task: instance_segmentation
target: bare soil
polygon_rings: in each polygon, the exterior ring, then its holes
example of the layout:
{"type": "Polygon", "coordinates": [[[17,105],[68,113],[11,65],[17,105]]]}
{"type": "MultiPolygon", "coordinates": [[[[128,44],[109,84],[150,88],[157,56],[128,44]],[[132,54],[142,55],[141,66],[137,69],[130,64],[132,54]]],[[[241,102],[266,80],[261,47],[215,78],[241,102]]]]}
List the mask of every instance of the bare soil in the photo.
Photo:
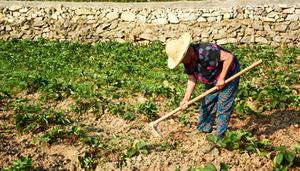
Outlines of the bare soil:
{"type": "MultiPolygon", "coordinates": [[[[83,115],[81,119],[89,130],[89,135],[99,137],[107,142],[106,152],[100,151],[101,155],[97,157],[97,161],[98,165],[96,170],[174,170],[179,167],[182,170],[187,170],[192,166],[200,166],[212,162],[219,168],[221,162],[226,163],[232,171],[239,171],[243,170],[247,171],[260,170],[270,171],[273,167],[272,161],[264,157],[239,151],[230,151],[225,149],[219,150],[211,146],[206,139],[206,134],[197,132],[196,128],[198,115],[197,113],[191,114],[190,120],[193,124],[189,126],[181,124],[176,116],[160,123],[158,127],[161,131],[164,137],[163,139],[156,138],[152,134],[146,118],[140,117],[133,121],[126,121],[119,117],[106,113],[99,118],[92,114],[83,115]],[[145,155],[141,154],[135,157],[130,158],[126,158],[125,163],[122,167],[116,167],[120,160],[118,151],[126,150],[130,142],[142,139],[150,144],[149,154],[145,155]]],[[[91,147],[81,142],[77,142],[61,140],[51,144],[38,142],[41,134],[21,134],[14,129],[14,123],[9,116],[13,113],[0,111],[0,136],[0,168],[5,168],[21,156],[28,156],[32,158],[34,167],[43,170],[83,170],[80,166],[79,158],[84,152],[91,151],[91,147]]],[[[233,115],[230,124],[230,130],[234,130],[243,129],[252,133],[261,139],[266,138],[270,140],[274,146],[278,146],[282,145],[292,148],[295,143],[300,140],[300,109],[291,109],[284,111],[275,111],[262,115],[251,115],[242,120],[233,115]]],[[[69,99],[59,104],[55,105],[59,108],[67,109],[74,102],[69,99]]]]}

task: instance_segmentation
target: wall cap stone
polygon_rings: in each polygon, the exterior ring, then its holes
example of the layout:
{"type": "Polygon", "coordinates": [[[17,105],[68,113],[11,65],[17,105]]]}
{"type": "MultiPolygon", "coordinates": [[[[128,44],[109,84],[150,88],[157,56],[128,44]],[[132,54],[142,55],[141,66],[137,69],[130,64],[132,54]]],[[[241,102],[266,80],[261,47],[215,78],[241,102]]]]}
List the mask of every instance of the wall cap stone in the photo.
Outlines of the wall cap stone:
{"type": "Polygon", "coordinates": [[[300,0],[213,0],[193,1],[189,1],[167,2],[150,2],[130,3],[108,2],[66,2],[56,1],[58,2],[52,1],[6,1],[0,0],[0,7],[15,6],[20,6],[43,7],[56,7],[59,5],[63,5],[64,7],[75,8],[97,8],[95,9],[104,8],[123,8],[121,9],[127,8],[134,9],[157,8],[179,9],[184,8],[197,8],[201,9],[206,8],[221,8],[226,9],[231,8],[237,6],[257,6],[274,5],[278,5],[283,4],[279,7],[283,8],[287,8],[290,6],[300,6],[300,0]]]}

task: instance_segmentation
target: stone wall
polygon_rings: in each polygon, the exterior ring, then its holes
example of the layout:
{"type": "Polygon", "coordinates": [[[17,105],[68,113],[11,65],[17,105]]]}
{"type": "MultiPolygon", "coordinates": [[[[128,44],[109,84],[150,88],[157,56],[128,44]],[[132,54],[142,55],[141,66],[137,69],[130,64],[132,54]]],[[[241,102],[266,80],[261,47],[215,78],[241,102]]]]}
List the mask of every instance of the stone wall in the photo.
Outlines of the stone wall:
{"type": "Polygon", "coordinates": [[[202,42],[211,41],[221,44],[233,43],[238,44],[249,44],[256,43],[277,46],[283,45],[300,47],[300,4],[296,3],[284,4],[271,4],[267,5],[255,4],[240,4],[228,3],[222,6],[205,6],[197,3],[206,4],[203,2],[195,2],[196,6],[189,2],[173,3],[173,5],[160,5],[161,3],[151,6],[146,3],[133,5],[129,7],[124,4],[114,3],[103,5],[88,6],[72,5],[72,3],[44,5],[22,2],[15,3],[6,1],[0,1],[0,38],[5,40],[14,38],[21,39],[36,39],[40,37],[50,39],[67,40],[83,42],[95,42],[109,40],[140,42],[147,42],[157,40],[164,42],[171,38],[177,37],[182,33],[188,31],[193,35],[193,40],[202,42]],[[186,3],[190,4],[189,6],[181,5],[186,3]]]}

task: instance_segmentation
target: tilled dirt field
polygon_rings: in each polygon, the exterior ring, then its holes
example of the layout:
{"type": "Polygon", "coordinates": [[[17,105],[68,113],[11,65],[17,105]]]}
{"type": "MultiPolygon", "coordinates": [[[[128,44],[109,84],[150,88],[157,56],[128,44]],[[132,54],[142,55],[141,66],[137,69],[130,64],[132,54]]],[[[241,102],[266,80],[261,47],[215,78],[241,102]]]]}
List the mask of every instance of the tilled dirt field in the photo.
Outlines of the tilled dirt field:
{"type": "MultiPolygon", "coordinates": [[[[151,133],[148,120],[140,117],[134,121],[126,121],[110,114],[104,114],[99,120],[93,115],[85,115],[81,119],[86,126],[90,129],[89,135],[96,136],[106,141],[106,151],[94,151],[90,153],[97,157],[97,163],[96,170],[174,170],[179,167],[182,170],[187,170],[191,167],[196,166],[201,166],[211,162],[219,167],[222,162],[226,163],[231,170],[264,170],[268,171],[273,169],[273,164],[271,160],[256,154],[250,154],[240,151],[230,151],[225,149],[219,150],[210,145],[206,138],[206,134],[200,133],[196,130],[196,126],[198,114],[194,113],[190,118],[191,122],[196,124],[188,126],[179,123],[176,116],[162,122],[158,126],[164,137],[164,139],[155,138],[151,133]],[[118,165],[120,161],[119,151],[124,151],[130,142],[142,139],[149,144],[149,152],[147,155],[141,154],[131,158],[126,158],[122,166],[118,165]]],[[[38,142],[39,134],[21,134],[15,130],[12,122],[9,118],[9,113],[0,112],[0,125],[6,125],[6,129],[0,130],[5,136],[1,137],[0,142],[0,167],[6,167],[21,156],[28,156],[32,158],[34,167],[43,170],[83,170],[80,165],[79,156],[86,152],[92,151],[90,147],[84,143],[65,140],[60,140],[51,144],[38,142]]],[[[300,140],[300,110],[295,109],[284,111],[276,111],[261,115],[247,116],[243,121],[233,116],[230,125],[230,130],[234,130],[243,129],[252,133],[261,139],[266,138],[270,140],[274,146],[284,145],[288,147],[292,148],[295,143],[300,140]]]]}

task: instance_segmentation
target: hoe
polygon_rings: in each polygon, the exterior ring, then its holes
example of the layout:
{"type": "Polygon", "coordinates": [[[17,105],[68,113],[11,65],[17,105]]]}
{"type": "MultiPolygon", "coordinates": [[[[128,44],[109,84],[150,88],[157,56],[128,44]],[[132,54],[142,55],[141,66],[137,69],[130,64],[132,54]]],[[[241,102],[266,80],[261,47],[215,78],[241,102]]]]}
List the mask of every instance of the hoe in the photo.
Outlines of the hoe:
{"type": "MultiPolygon", "coordinates": [[[[162,138],[162,136],[160,132],[157,128],[157,124],[162,121],[168,118],[178,112],[182,110],[181,107],[179,107],[174,110],[158,119],[150,123],[151,131],[155,136],[162,138]]],[[[253,68],[262,62],[262,60],[260,60],[256,62],[244,69],[234,75],[226,80],[225,79],[225,84],[226,84],[232,81],[244,73],[253,68]]],[[[217,88],[216,86],[206,91],[200,95],[193,99],[188,102],[187,105],[189,106],[197,101],[201,99],[207,95],[217,90],[217,88]]]]}

